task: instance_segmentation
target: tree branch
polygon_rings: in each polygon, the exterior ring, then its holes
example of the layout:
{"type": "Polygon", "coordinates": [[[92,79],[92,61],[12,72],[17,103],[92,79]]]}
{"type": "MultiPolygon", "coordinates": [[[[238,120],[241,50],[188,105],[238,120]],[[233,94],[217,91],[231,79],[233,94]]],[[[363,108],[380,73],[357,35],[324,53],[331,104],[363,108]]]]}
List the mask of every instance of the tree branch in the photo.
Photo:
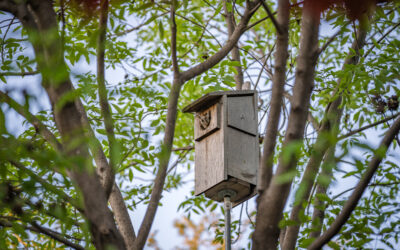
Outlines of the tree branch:
{"type": "Polygon", "coordinates": [[[325,158],[322,164],[322,169],[319,175],[319,178],[324,178],[329,180],[329,183],[317,182],[316,189],[316,193],[314,202],[314,206],[312,217],[312,225],[315,226],[309,236],[315,238],[320,235],[322,228],[323,222],[325,215],[325,209],[320,209],[325,205],[326,201],[319,199],[319,195],[326,195],[329,185],[333,177],[333,167],[329,164],[336,164],[335,157],[335,146],[331,146],[325,154],[325,158]]]}
{"type": "Polygon", "coordinates": [[[63,101],[66,95],[73,93],[74,89],[69,77],[69,73],[65,64],[61,41],[57,28],[57,22],[56,15],[51,1],[32,0],[28,2],[17,2],[18,7],[15,14],[21,22],[26,30],[35,51],[37,64],[42,74],[42,85],[48,94],[53,111],[54,119],[58,130],[61,136],[63,144],[68,146],[68,155],[86,160],[81,163],[72,165],[68,172],[69,176],[80,190],[82,192],[85,209],[85,216],[88,220],[90,224],[90,229],[94,245],[98,248],[104,248],[107,246],[112,246],[117,249],[125,249],[125,244],[117,228],[111,212],[107,205],[107,198],[98,176],[94,172],[90,170],[92,166],[90,159],[90,155],[87,144],[82,140],[85,135],[85,127],[82,121],[83,117],[79,111],[80,99],[74,95],[73,98],[63,101]]]}
{"type": "MultiPolygon", "coordinates": [[[[35,222],[31,222],[32,226],[20,225],[22,227],[26,229],[27,230],[37,233],[46,235],[55,240],[61,243],[74,249],[81,250],[85,249],[83,247],[70,241],[65,238],[59,233],[52,230],[39,225],[35,222]]],[[[10,222],[3,219],[0,219],[0,226],[5,227],[14,227],[14,224],[10,222]]]]}
{"type": "Polygon", "coordinates": [[[105,48],[107,28],[108,11],[108,7],[109,3],[108,0],[102,0],[100,6],[99,29],[99,34],[97,42],[97,75],[98,91],[101,114],[103,118],[109,144],[109,150],[110,158],[109,165],[106,171],[103,173],[102,184],[105,190],[106,195],[108,198],[110,194],[115,181],[115,173],[114,169],[116,165],[117,153],[117,143],[114,132],[114,126],[112,118],[112,113],[108,101],[107,92],[105,84],[105,67],[104,63],[105,57],[105,48]]]}
{"type": "Polygon", "coordinates": [[[76,200],[72,198],[67,194],[61,190],[57,188],[56,188],[31,170],[20,163],[10,159],[10,163],[20,170],[22,170],[38,182],[45,188],[48,190],[50,190],[61,197],[63,199],[68,202],[72,205],[79,211],[82,213],[84,213],[83,209],[76,200]]]}
{"type": "Polygon", "coordinates": [[[179,74],[179,67],[177,59],[177,55],[176,40],[177,30],[175,16],[175,1],[173,0],[171,2],[170,18],[171,20],[171,54],[173,71],[174,75],[178,76],[179,74]]]}
{"type": "MultiPolygon", "coordinates": [[[[125,204],[121,193],[116,185],[114,185],[113,190],[110,196],[110,203],[120,231],[125,241],[127,238],[129,242],[126,247],[132,246],[135,239],[135,233],[125,204]]],[[[63,147],[54,135],[44,124],[21,105],[12,99],[6,94],[0,90],[0,101],[6,103],[17,112],[30,122],[44,138],[48,142],[57,150],[61,152],[63,151],[63,147]]],[[[94,135],[87,118],[86,113],[80,101],[79,100],[78,110],[82,117],[82,121],[88,132],[88,137],[93,139],[93,143],[89,143],[97,166],[97,170],[99,170],[99,174],[103,173],[105,169],[109,168],[108,163],[100,144],[94,135]]]]}
{"type": "Polygon", "coordinates": [[[28,76],[35,75],[41,73],[38,71],[32,71],[30,72],[0,72],[0,76],[28,76]]]}
{"type": "Polygon", "coordinates": [[[276,144],[276,140],[278,133],[278,128],[281,114],[284,91],[284,87],[286,80],[286,69],[287,59],[289,55],[288,51],[289,29],[290,4],[288,0],[279,0],[278,3],[278,17],[277,17],[281,30],[277,35],[275,58],[275,71],[272,78],[273,83],[272,88],[270,105],[270,110],[266,127],[266,134],[263,141],[263,151],[259,169],[257,190],[261,193],[268,188],[272,175],[273,158],[276,144]]]}
{"type": "MultiPolygon", "coordinates": [[[[378,45],[383,39],[384,39],[399,26],[400,26],[400,22],[395,25],[383,35],[382,36],[377,42],[378,45]]],[[[370,49],[367,51],[363,57],[365,58],[371,53],[373,49],[376,45],[374,45],[376,44],[372,45],[370,49]]]]}
{"type": "MultiPolygon", "coordinates": [[[[295,247],[300,227],[300,215],[303,211],[303,202],[308,199],[317,174],[324,156],[331,146],[334,154],[335,142],[330,142],[327,138],[337,138],[339,131],[339,126],[342,115],[342,110],[341,106],[342,102],[342,95],[341,95],[328,104],[317,136],[316,142],[314,143],[312,153],[306,167],[302,178],[298,188],[296,191],[296,196],[290,216],[291,220],[296,222],[296,225],[289,226],[286,232],[284,240],[282,245],[283,249],[291,249],[295,247]]],[[[356,37],[352,44],[352,49],[357,53],[354,55],[349,55],[344,62],[343,68],[349,64],[358,64],[359,50],[364,46],[367,33],[365,29],[360,28],[357,33],[356,37]]],[[[338,81],[338,87],[340,83],[340,78],[338,81]]]]}
{"type": "Polygon", "coordinates": [[[205,61],[196,65],[189,69],[181,73],[180,79],[183,83],[190,80],[195,77],[203,73],[214,66],[222,60],[231,50],[237,43],[240,37],[246,30],[247,25],[250,19],[255,12],[259,8],[259,4],[255,5],[248,2],[243,16],[241,20],[230,37],[220,50],[210,57],[205,61]]]}
{"type": "Polygon", "coordinates": [[[177,148],[173,148],[172,151],[189,151],[194,149],[194,146],[187,146],[185,147],[177,148]]]}
{"type": "Polygon", "coordinates": [[[253,23],[249,25],[248,26],[247,28],[246,26],[246,31],[252,29],[253,27],[266,20],[269,19],[269,16],[266,16],[266,17],[259,19],[261,20],[256,21],[253,23]]]}
{"type": "Polygon", "coordinates": [[[327,49],[328,46],[335,40],[337,36],[341,34],[344,30],[344,27],[346,27],[348,23],[345,24],[345,25],[334,34],[323,44],[321,48],[319,48],[318,53],[319,54],[320,54],[327,49]]]}
{"type": "Polygon", "coordinates": [[[4,42],[8,33],[9,30],[15,19],[15,15],[11,20],[9,24],[8,23],[7,28],[3,36],[1,46],[1,55],[2,63],[4,63],[4,44],[5,44],[4,42]]]}
{"type": "MultiPolygon", "coordinates": [[[[115,181],[109,198],[110,204],[117,224],[120,232],[128,249],[132,249],[135,244],[136,235],[125,203],[120,190],[115,181]]],[[[89,147],[91,151],[94,156],[95,163],[97,167],[96,169],[98,174],[101,178],[104,178],[103,173],[111,170],[101,145],[96,137],[87,117],[86,112],[81,102],[78,102],[78,110],[81,115],[83,124],[86,129],[88,138],[92,138],[91,143],[89,143],[89,147]]]]}
{"type": "Polygon", "coordinates": [[[117,225],[120,232],[124,240],[126,247],[126,249],[131,250],[135,248],[135,244],[136,236],[129,214],[123,197],[121,192],[116,183],[114,184],[109,200],[117,225]]]}
{"type": "MultiPolygon", "coordinates": [[[[228,1],[229,1],[232,6],[232,4],[231,0],[224,0],[225,19],[227,24],[228,30],[228,36],[231,37],[236,27],[236,24],[234,15],[233,11],[233,7],[231,6],[232,10],[230,12],[228,9],[228,5],[227,7],[228,1]]],[[[234,66],[236,70],[236,72],[234,76],[235,81],[237,90],[241,90],[243,85],[243,71],[241,65],[237,66],[234,66]]],[[[232,57],[232,61],[238,62],[240,64],[241,62],[239,49],[237,45],[237,44],[232,48],[231,53],[232,57]]]]}
{"type": "MultiPolygon", "coordinates": [[[[175,15],[187,21],[192,23],[197,26],[198,26],[208,33],[218,44],[220,47],[221,45],[217,38],[215,37],[213,33],[208,30],[205,26],[191,19],[186,17],[186,16],[181,15],[175,12],[175,15]]],[[[166,11],[168,12],[166,13],[170,13],[171,10],[169,10],[165,8],[161,5],[156,2],[154,2],[158,7],[166,11]]]]}
{"type": "Polygon", "coordinates": [[[391,120],[394,119],[400,115],[400,113],[396,113],[398,114],[393,115],[381,120],[371,124],[365,126],[355,130],[349,132],[349,133],[339,136],[338,140],[341,140],[349,137],[355,134],[359,133],[363,131],[381,124],[391,120]]]}
{"type": "Polygon", "coordinates": [[[169,97],[165,131],[164,138],[159,160],[160,162],[154,182],[153,190],[152,190],[148,206],[143,220],[140,227],[136,241],[136,250],[143,249],[149,234],[156,212],[158,208],[165,181],[167,174],[167,169],[171,154],[175,128],[176,121],[178,100],[182,84],[179,80],[179,78],[174,77],[174,79],[169,97]]]}
{"type": "MultiPolygon", "coordinates": [[[[290,114],[283,144],[284,148],[294,143],[298,143],[302,142],[310,103],[311,93],[313,88],[315,67],[318,56],[318,37],[320,20],[320,16],[313,13],[313,3],[306,0],[303,9],[301,28],[301,36],[299,55],[297,59],[297,63],[295,83],[293,89],[293,101],[290,110],[290,114]]],[[[259,201],[256,222],[256,227],[253,236],[253,249],[276,249],[280,232],[279,225],[290,190],[293,178],[293,176],[284,182],[280,181],[281,176],[295,170],[298,160],[293,150],[289,155],[284,157],[281,153],[276,173],[272,178],[268,189],[262,193],[259,201]]]]}
{"type": "Polygon", "coordinates": [[[134,31],[137,30],[141,29],[144,26],[150,23],[156,19],[165,15],[169,13],[170,12],[162,12],[164,13],[150,17],[149,19],[142,23],[136,26],[126,30],[122,31],[118,33],[115,33],[114,36],[122,36],[134,31]]]}
{"type": "Polygon", "coordinates": [[[0,102],[4,102],[6,103],[13,109],[22,116],[30,123],[34,126],[37,131],[41,134],[46,141],[50,143],[50,145],[54,147],[54,149],[60,152],[62,151],[63,147],[53,133],[35,116],[31,113],[24,107],[10,97],[5,93],[1,91],[0,92],[0,102]]]}
{"type": "Polygon", "coordinates": [[[318,238],[310,245],[308,249],[320,249],[327,243],[339,232],[341,228],[348,219],[354,209],[355,209],[365,190],[375,173],[395,137],[400,131],[400,118],[398,118],[393,124],[391,128],[387,132],[380,144],[368,166],[366,171],[353,192],[344,205],[340,213],[335,220],[327,230],[318,238]]]}
{"type": "MultiPolygon", "coordinates": [[[[276,29],[278,34],[283,34],[281,33],[285,32],[281,27],[277,20],[275,19],[274,15],[270,10],[268,6],[265,2],[265,0],[261,0],[261,3],[264,9],[267,13],[272,22],[276,29]]],[[[287,5],[288,10],[290,7],[290,3],[288,7],[287,5]]],[[[279,10],[276,12],[279,13],[279,10]]],[[[278,3],[279,5],[279,2],[278,3]]]]}

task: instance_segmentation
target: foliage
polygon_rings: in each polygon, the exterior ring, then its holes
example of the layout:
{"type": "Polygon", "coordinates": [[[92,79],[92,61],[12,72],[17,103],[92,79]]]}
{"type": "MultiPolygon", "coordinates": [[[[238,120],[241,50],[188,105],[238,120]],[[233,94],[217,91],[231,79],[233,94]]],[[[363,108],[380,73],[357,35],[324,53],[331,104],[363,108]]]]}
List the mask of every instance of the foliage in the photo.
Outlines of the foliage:
{"type": "MultiPolygon", "coordinates": [[[[356,37],[358,21],[348,21],[345,10],[340,4],[323,12],[322,30],[319,39],[320,48],[329,41],[328,46],[319,57],[314,79],[315,85],[311,98],[310,115],[317,123],[322,121],[330,103],[340,95],[344,98],[341,106],[344,115],[340,122],[338,138],[324,137],[324,143],[337,145],[335,164],[323,167],[333,169],[333,176],[325,176],[325,182],[335,181],[326,195],[320,195],[319,199],[326,200],[324,230],[336,218],[354,185],[359,180],[370,160],[376,152],[377,143],[393,122],[389,119],[383,123],[378,122],[398,112],[400,70],[399,53],[399,2],[392,2],[378,5],[358,64],[342,66],[345,58],[355,52],[349,48],[356,37]],[[347,135],[351,132],[375,123],[374,128],[347,135]]],[[[117,156],[116,181],[122,192],[128,208],[134,217],[139,204],[148,204],[153,190],[153,181],[163,157],[162,140],[166,125],[169,96],[173,83],[173,68],[171,60],[170,1],[121,1],[110,1],[105,55],[107,97],[111,108],[117,146],[113,150],[117,156]]],[[[90,225],[81,210],[84,205],[81,192],[66,174],[72,165],[93,166],[93,159],[84,159],[61,153],[43,138],[37,128],[26,120],[21,123],[14,117],[16,108],[0,96],[0,248],[62,248],[66,246],[40,230],[40,225],[70,241],[88,248],[94,248],[90,225]]],[[[270,106],[270,95],[274,66],[276,39],[275,27],[261,7],[250,20],[250,28],[238,42],[241,59],[239,64],[228,56],[209,70],[185,83],[180,93],[171,162],[168,167],[164,191],[171,192],[183,187],[187,176],[193,175],[193,116],[179,112],[183,107],[208,92],[234,89],[236,66],[241,65],[246,79],[259,94],[259,131],[262,138],[270,106]],[[255,22],[265,20],[251,27],[255,22]]],[[[91,126],[108,159],[112,154],[98,98],[96,65],[99,8],[87,15],[69,1],[54,1],[65,60],[75,89],[70,98],[79,97],[84,105],[91,126]]],[[[330,244],[331,248],[372,248],[376,246],[399,247],[399,165],[397,137],[393,147],[394,153],[385,158],[348,222],[330,244]]],[[[31,112],[62,142],[62,138],[53,118],[53,110],[44,94],[28,86],[41,81],[38,64],[26,30],[18,20],[7,12],[1,12],[0,46],[1,52],[1,90],[13,97],[25,112],[31,112]],[[15,85],[16,79],[24,83],[21,88],[15,85]]],[[[223,1],[176,1],[176,48],[179,66],[182,72],[214,55],[228,39],[224,14],[223,1]]],[[[284,148],[282,143],[286,132],[300,40],[301,3],[291,0],[289,42],[284,104],[274,159],[276,165],[280,155],[289,159],[295,153],[299,160],[295,171],[281,176],[282,183],[295,178],[291,206],[308,160],[314,151],[318,129],[308,120],[303,141],[293,143],[284,148]]],[[[199,234],[214,222],[206,217],[211,211],[219,212],[217,203],[193,194],[177,208],[188,215],[174,224],[186,239],[188,247],[215,243],[209,239],[201,242],[199,234]],[[196,227],[189,217],[193,213],[205,216],[196,227]],[[193,238],[188,237],[187,227],[195,231],[193,238]]],[[[313,194],[305,203],[298,246],[308,247],[312,225],[312,212],[315,198],[313,194]]],[[[229,7],[234,10],[236,19],[240,20],[246,4],[244,0],[229,7]]],[[[69,147],[80,144],[93,144],[93,138],[82,136],[69,147]]],[[[289,206],[280,225],[284,227],[292,224],[289,206]]],[[[276,9],[276,1],[267,1],[270,8],[276,9]]],[[[319,181],[324,183],[324,176],[320,174],[319,181]]],[[[214,237],[221,239],[222,231],[214,237]]]]}

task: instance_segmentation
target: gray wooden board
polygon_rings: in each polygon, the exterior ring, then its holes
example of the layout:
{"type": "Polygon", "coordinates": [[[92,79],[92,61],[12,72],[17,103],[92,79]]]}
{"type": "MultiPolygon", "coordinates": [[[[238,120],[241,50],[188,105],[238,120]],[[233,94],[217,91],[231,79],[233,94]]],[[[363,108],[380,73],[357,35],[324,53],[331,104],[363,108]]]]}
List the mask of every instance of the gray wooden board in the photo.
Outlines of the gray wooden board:
{"type": "Polygon", "coordinates": [[[203,111],[196,113],[195,120],[195,130],[194,128],[195,134],[195,140],[199,141],[200,140],[205,137],[208,136],[220,128],[221,113],[220,108],[221,110],[221,106],[218,102],[216,104],[203,111]],[[206,129],[202,129],[200,124],[201,116],[206,113],[210,113],[210,122],[207,128],[206,129]]]}
{"type": "Polygon", "coordinates": [[[205,196],[216,201],[223,201],[223,197],[219,196],[219,192],[227,189],[232,190],[236,192],[236,195],[230,199],[232,202],[236,202],[245,199],[249,196],[252,195],[254,187],[248,183],[244,182],[232,177],[229,177],[228,180],[222,182],[209,189],[205,192],[205,196]]]}
{"type": "Polygon", "coordinates": [[[257,180],[257,172],[259,161],[259,154],[258,137],[244,133],[234,128],[227,127],[226,130],[225,135],[227,139],[227,143],[225,146],[225,156],[227,160],[227,164],[226,167],[228,172],[228,176],[232,176],[255,185],[257,180]]]}
{"type": "Polygon", "coordinates": [[[195,195],[200,194],[225,179],[224,168],[224,157],[223,130],[220,129],[200,141],[195,141],[195,195]]]}
{"type": "Polygon", "coordinates": [[[183,108],[182,112],[195,112],[200,111],[206,108],[207,108],[213,104],[223,96],[233,96],[250,95],[254,95],[258,92],[251,90],[241,90],[239,91],[221,91],[211,92],[205,95],[183,108]]]}
{"type": "Polygon", "coordinates": [[[255,110],[254,96],[233,96],[227,98],[227,120],[228,126],[234,127],[245,132],[253,135],[257,135],[257,119],[256,115],[255,110]]]}

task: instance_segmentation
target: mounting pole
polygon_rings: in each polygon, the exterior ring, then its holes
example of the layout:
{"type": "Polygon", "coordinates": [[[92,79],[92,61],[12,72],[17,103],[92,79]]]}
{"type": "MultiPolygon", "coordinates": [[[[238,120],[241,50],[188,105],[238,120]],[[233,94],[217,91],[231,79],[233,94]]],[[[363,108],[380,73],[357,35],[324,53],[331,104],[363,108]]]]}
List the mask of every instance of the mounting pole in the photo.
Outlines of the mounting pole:
{"type": "Polygon", "coordinates": [[[224,236],[225,240],[225,250],[231,250],[231,212],[232,206],[231,199],[235,197],[237,193],[234,191],[230,189],[225,189],[218,192],[218,194],[219,198],[224,200],[225,220],[225,232],[224,236]]]}
{"type": "Polygon", "coordinates": [[[225,197],[224,195],[224,200],[225,218],[225,235],[224,233],[225,241],[225,250],[231,250],[231,204],[232,206],[231,202],[230,198],[232,198],[228,195],[226,195],[225,197]]]}

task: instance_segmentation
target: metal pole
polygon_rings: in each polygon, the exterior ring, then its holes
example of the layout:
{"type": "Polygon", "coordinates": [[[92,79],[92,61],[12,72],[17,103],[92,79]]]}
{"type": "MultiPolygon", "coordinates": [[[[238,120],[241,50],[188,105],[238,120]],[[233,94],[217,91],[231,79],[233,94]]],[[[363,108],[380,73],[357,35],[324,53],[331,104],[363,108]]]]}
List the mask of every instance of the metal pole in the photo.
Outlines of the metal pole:
{"type": "Polygon", "coordinates": [[[231,203],[230,196],[226,195],[225,197],[224,195],[224,199],[225,217],[225,250],[231,250],[231,203]]]}

